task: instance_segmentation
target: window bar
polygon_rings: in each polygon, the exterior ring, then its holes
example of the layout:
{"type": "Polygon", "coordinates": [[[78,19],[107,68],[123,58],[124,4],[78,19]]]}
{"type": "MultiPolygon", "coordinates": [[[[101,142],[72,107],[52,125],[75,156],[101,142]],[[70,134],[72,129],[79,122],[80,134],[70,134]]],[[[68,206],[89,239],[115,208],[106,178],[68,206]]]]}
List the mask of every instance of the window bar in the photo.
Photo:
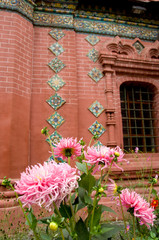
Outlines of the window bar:
{"type": "Polygon", "coordinates": [[[153,118],[152,113],[153,112],[149,110],[151,110],[150,99],[150,93],[148,93],[148,100],[149,112],[151,121],[150,119],[151,136],[151,145],[153,145],[155,151],[155,147],[154,134],[154,129],[152,120],[153,118]]]}

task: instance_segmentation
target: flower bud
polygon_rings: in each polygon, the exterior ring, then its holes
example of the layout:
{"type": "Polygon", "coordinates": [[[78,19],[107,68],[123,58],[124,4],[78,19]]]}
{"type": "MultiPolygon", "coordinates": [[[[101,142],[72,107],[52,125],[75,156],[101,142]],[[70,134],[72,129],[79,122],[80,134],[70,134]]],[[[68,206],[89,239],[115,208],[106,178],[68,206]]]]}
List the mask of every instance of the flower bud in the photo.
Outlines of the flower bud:
{"type": "Polygon", "coordinates": [[[116,152],[114,153],[115,157],[119,157],[120,155],[120,153],[118,152],[116,152]]]}
{"type": "Polygon", "coordinates": [[[41,131],[42,134],[47,135],[48,132],[47,127],[44,127],[41,131]]]}
{"type": "Polygon", "coordinates": [[[103,193],[104,192],[104,188],[102,187],[100,187],[98,191],[99,193],[103,193]]]}
{"type": "Polygon", "coordinates": [[[57,231],[58,227],[58,224],[57,223],[52,221],[51,223],[50,221],[49,228],[53,231],[57,231]]]}

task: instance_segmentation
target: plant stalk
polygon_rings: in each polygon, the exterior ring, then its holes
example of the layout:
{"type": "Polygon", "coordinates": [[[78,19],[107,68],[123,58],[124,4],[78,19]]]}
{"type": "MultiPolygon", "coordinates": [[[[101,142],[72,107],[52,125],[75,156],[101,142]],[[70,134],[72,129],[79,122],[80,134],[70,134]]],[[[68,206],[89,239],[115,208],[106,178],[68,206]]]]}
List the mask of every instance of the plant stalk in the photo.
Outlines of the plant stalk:
{"type": "Polygon", "coordinates": [[[31,224],[29,219],[26,213],[25,212],[24,207],[23,209],[22,203],[19,199],[18,195],[15,190],[12,184],[10,183],[9,185],[14,192],[17,200],[18,200],[19,205],[21,208],[25,218],[26,218],[26,219],[28,223],[30,228],[32,229],[36,240],[40,240],[40,238],[38,236],[37,232],[35,231],[36,230],[31,228],[31,224]]]}
{"type": "MultiPolygon", "coordinates": [[[[59,217],[62,218],[62,216],[60,212],[55,203],[54,201],[53,204],[53,205],[59,217]]],[[[70,230],[65,220],[64,219],[64,224],[69,234],[72,235],[70,230]]]]}
{"type": "Polygon", "coordinates": [[[119,198],[120,205],[123,219],[124,223],[125,230],[127,235],[127,239],[130,240],[129,235],[127,230],[125,216],[124,215],[123,206],[122,206],[120,194],[118,194],[119,198]]]}

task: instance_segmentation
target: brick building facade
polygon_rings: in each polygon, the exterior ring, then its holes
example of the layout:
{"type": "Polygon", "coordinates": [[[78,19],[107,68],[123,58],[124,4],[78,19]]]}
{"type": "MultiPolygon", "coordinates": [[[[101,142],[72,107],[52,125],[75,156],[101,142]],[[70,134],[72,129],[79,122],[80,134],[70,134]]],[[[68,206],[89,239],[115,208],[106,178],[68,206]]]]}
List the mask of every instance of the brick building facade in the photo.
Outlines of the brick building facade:
{"type": "MultiPolygon", "coordinates": [[[[99,135],[98,143],[113,147],[118,145],[122,148],[133,149],[137,146],[146,152],[156,152],[151,154],[154,160],[154,168],[159,169],[158,160],[158,129],[159,125],[158,121],[159,67],[159,44],[158,40],[159,28],[159,20],[155,11],[158,1],[145,2],[141,9],[148,8],[152,10],[151,15],[142,15],[135,13],[119,12],[114,13],[112,9],[98,8],[90,9],[77,1],[43,1],[20,0],[10,1],[0,0],[0,59],[1,63],[0,70],[0,107],[1,111],[0,158],[0,179],[6,176],[14,179],[19,177],[20,172],[25,170],[27,166],[38,162],[42,163],[49,158],[49,145],[40,130],[47,125],[52,137],[58,138],[63,137],[83,137],[87,144],[95,133],[99,135]],[[139,117],[138,122],[130,114],[133,109],[136,115],[139,111],[125,104],[138,104],[129,98],[131,92],[133,99],[139,88],[142,99],[147,94],[145,99],[148,104],[144,105],[144,100],[139,99],[141,115],[149,113],[148,122],[143,117],[139,117]],[[122,115],[122,109],[126,112],[129,116],[122,115]]],[[[132,8],[133,10],[133,1],[128,1],[132,8]]]]}

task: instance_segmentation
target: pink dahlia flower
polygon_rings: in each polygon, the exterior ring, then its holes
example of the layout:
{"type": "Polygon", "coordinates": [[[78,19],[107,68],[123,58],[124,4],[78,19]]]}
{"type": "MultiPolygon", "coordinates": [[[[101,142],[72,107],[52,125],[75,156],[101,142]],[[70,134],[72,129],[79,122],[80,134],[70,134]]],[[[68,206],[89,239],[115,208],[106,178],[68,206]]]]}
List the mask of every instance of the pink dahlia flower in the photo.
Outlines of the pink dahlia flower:
{"type": "Polygon", "coordinates": [[[66,196],[72,192],[72,190],[78,187],[78,182],[79,176],[76,175],[76,169],[71,167],[66,163],[61,163],[57,164],[55,161],[46,162],[42,165],[40,164],[26,168],[26,172],[21,173],[21,177],[19,181],[16,182],[15,190],[20,196],[19,198],[25,207],[26,204],[29,208],[32,204],[37,204],[41,207],[43,205],[48,208],[54,201],[59,208],[61,202],[66,196]]]}
{"type": "Polygon", "coordinates": [[[107,184],[107,195],[110,196],[115,196],[115,195],[117,192],[118,187],[114,180],[113,179],[109,179],[110,182],[107,184]]]}
{"type": "Polygon", "coordinates": [[[151,226],[149,226],[150,224],[153,225],[153,222],[156,217],[153,213],[154,209],[151,207],[150,206],[148,202],[146,202],[146,200],[142,198],[139,194],[134,191],[130,191],[129,189],[124,189],[120,195],[121,199],[121,201],[122,205],[126,207],[127,210],[132,210],[134,216],[140,219],[140,223],[141,225],[144,224],[149,228],[151,226]]]}
{"type": "Polygon", "coordinates": [[[113,165],[118,168],[122,170],[124,170],[123,169],[119,167],[116,163],[121,162],[125,159],[123,159],[124,154],[120,148],[118,147],[114,148],[110,148],[105,146],[100,146],[96,147],[92,146],[94,147],[89,147],[87,148],[87,152],[85,152],[85,156],[86,160],[85,162],[87,162],[91,164],[95,164],[96,165],[98,169],[97,169],[98,171],[101,166],[101,169],[107,168],[108,166],[113,165]]]}
{"type": "Polygon", "coordinates": [[[62,158],[64,160],[66,159],[67,160],[69,156],[72,159],[77,156],[80,156],[81,154],[82,147],[78,141],[77,143],[77,139],[69,138],[62,138],[59,143],[56,144],[54,148],[54,153],[55,157],[60,158],[62,158]]]}

